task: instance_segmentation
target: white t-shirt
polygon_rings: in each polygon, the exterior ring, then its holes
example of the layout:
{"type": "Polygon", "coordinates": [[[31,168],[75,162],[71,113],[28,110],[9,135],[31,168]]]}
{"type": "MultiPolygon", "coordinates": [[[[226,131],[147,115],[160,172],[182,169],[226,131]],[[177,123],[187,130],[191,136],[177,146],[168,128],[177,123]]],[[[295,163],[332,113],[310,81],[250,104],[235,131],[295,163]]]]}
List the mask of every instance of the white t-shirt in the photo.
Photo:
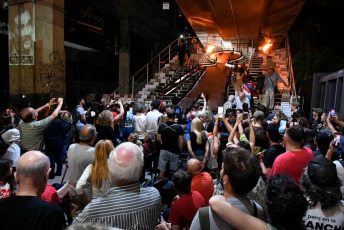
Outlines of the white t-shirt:
{"type": "Polygon", "coordinates": [[[5,160],[9,160],[11,164],[11,167],[16,167],[17,162],[20,156],[20,152],[21,152],[19,145],[20,139],[20,134],[19,130],[14,128],[14,129],[7,130],[6,132],[2,134],[2,137],[6,144],[10,144],[5,153],[2,157],[1,159],[5,160]]]}
{"type": "Polygon", "coordinates": [[[248,108],[250,108],[250,102],[248,98],[246,97],[245,96],[243,100],[240,100],[239,96],[238,96],[234,98],[236,99],[234,100],[233,105],[236,105],[236,109],[242,109],[244,103],[247,103],[248,104],[248,108]]]}
{"type": "Polygon", "coordinates": [[[133,131],[139,135],[139,139],[143,139],[144,138],[144,134],[146,131],[146,116],[142,113],[138,113],[133,117],[132,124],[134,129],[135,130],[133,131]]]}
{"type": "Polygon", "coordinates": [[[79,132],[80,132],[80,131],[84,126],[84,125],[81,121],[81,117],[84,117],[85,119],[85,111],[83,107],[81,106],[77,106],[76,110],[79,118],[78,122],[76,123],[76,127],[79,132]]]}
{"type": "Polygon", "coordinates": [[[318,204],[313,208],[309,208],[306,213],[303,219],[305,226],[307,230],[320,229],[326,229],[330,230],[339,229],[343,229],[344,227],[344,203],[343,201],[339,201],[337,205],[331,208],[325,210],[320,208],[320,204],[318,204]]]}
{"type": "Polygon", "coordinates": [[[8,148],[7,150],[1,159],[5,160],[9,160],[11,164],[11,167],[16,167],[17,162],[20,157],[20,153],[21,151],[19,145],[17,143],[13,142],[8,148]]]}
{"type": "Polygon", "coordinates": [[[344,198],[344,169],[342,165],[339,161],[334,161],[333,163],[336,165],[337,175],[340,180],[342,184],[341,189],[340,187],[343,196],[344,198]]]}
{"type": "Polygon", "coordinates": [[[10,186],[7,182],[5,185],[1,186],[0,187],[0,199],[2,198],[6,198],[10,196],[11,192],[10,186]]]}
{"type": "Polygon", "coordinates": [[[146,129],[147,133],[151,133],[155,134],[157,133],[158,125],[158,120],[161,115],[162,117],[162,113],[161,113],[157,110],[155,109],[147,113],[146,118],[146,129]]]}

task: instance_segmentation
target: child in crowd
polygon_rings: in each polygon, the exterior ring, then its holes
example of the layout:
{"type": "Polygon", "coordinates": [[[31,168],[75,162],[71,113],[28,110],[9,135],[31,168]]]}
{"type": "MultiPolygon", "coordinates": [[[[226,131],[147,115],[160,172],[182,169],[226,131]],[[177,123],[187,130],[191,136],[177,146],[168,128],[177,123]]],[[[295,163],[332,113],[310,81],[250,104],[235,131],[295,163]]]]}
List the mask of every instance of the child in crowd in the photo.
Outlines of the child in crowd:
{"type": "Polygon", "coordinates": [[[15,193],[15,189],[14,180],[12,173],[12,168],[9,160],[0,160],[0,199],[8,197],[15,193]]]}

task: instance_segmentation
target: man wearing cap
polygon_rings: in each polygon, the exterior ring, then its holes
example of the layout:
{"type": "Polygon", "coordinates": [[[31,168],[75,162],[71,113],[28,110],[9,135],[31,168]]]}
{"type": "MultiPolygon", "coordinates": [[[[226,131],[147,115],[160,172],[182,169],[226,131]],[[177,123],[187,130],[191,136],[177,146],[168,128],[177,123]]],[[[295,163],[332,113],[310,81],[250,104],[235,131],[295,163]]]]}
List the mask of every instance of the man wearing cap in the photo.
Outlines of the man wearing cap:
{"type": "Polygon", "coordinates": [[[321,117],[323,112],[321,108],[313,108],[312,111],[313,120],[312,123],[311,128],[315,130],[316,130],[318,126],[321,122],[321,117]]]}
{"type": "Polygon", "coordinates": [[[342,200],[342,195],[340,189],[341,184],[337,174],[336,165],[330,160],[322,156],[315,158],[308,163],[308,166],[303,175],[302,178],[301,186],[307,199],[309,202],[309,207],[303,219],[306,229],[344,229],[344,203],[342,200]]]}
{"type": "Polygon", "coordinates": [[[246,95],[245,94],[244,92],[240,92],[239,95],[240,96],[235,97],[235,99],[233,103],[233,105],[236,105],[236,109],[241,109],[242,111],[243,107],[243,104],[246,103],[248,104],[248,108],[250,108],[250,102],[248,98],[244,96],[246,95]]]}
{"type": "Polygon", "coordinates": [[[299,103],[297,102],[292,102],[291,105],[291,111],[292,113],[296,113],[299,109],[299,103]]]}
{"type": "Polygon", "coordinates": [[[265,102],[264,104],[265,106],[271,108],[269,109],[273,109],[274,105],[274,88],[277,87],[277,80],[278,80],[282,82],[287,86],[287,85],[278,73],[274,72],[274,70],[273,68],[269,68],[266,75],[264,85],[263,92],[265,92],[265,102]]]}
{"type": "Polygon", "coordinates": [[[263,123],[265,115],[262,111],[257,110],[253,115],[254,119],[254,121],[253,126],[258,127],[262,127],[263,129],[263,123]]]}
{"type": "Polygon", "coordinates": [[[209,205],[209,200],[213,194],[214,190],[213,180],[212,179],[211,175],[207,172],[202,172],[203,167],[202,166],[202,162],[197,159],[191,158],[187,163],[187,169],[189,173],[192,177],[191,186],[191,190],[196,191],[197,191],[203,196],[205,203],[205,205],[209,205]]]}
{"type": "Polygon", "coordinates": [[[270,176],[273,176],[282,173],[284,173],[291,177],[297,184],[300,184],[301,175],[304,169],[307,165],[314,157],[312,150],[306,147],[302,147],[305,137],[304,131],[303,127],[299,126],[293,126],[287,130],[285,137],[286,152],[278,156],[275,160],[272,167],[271,171],[270,176]]]}

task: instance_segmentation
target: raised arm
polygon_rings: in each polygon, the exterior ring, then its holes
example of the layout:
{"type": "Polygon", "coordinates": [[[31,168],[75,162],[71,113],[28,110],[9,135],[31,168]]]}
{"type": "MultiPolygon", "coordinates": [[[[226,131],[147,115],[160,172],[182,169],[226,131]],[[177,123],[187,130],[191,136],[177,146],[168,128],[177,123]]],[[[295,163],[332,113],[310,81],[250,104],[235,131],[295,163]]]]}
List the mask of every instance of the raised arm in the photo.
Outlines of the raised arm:
{"type": "Polygon", "coordinates": [[[340,125],[342,127],[344,127],[344,122],[340,120],[339,119],[337,115],[334,117],[336,123],[340,125]]]}
{"type": "Polygon", "coordinates": [[[56,105],[56,98],[52,98],[49,102],[42,106],[36,109],[37,113],[39,113],[46,110],[46,109],[50,109],[50,107],[53,107],[51,106],[56,105]]]}
{"type": "Polygon", "coordinates": [[[249,117],[247,120],[248,123],[250,128],[250,140],[251,152],[254,157],[255,155],[255,134],[254,130],[253,123],[251,120],[252,117],[249,117]]]}
{"type": "Polygon", "coordinates": [[[205,95],[202,93],[202,95],[201,95],[203,99],[204,105],[202,111],[204,114],[206,112],[206,108],[207,104],[205,95]]]}
{"type": "Polygon", "coordinates": [[[233,129],[233,128],[229,123],[225,117],[225,116],[223,113],[222,120],[224,123],[228,132],[231,133],[233,129]]]}
{"type": "Polygon", "coordinates": [[[53,120],[57,118],[59,115],[59,113],[61,109],[63,102],[63,98],[59,98],[57,101],[57,106],[56,108],[51,115],[51,119],[53,120]]]}
{"type": "Polygon", "coordinates": [[[237,116],[235,126],[233,128],[231,133],[230,134],[229,139],[228,137],[228,142],[233,142],[233,141],[235,134],[236,131],[239,125],[240,123],[241,125],[242,118],[242,114],[241,114],[237,116]]]}
{"type": "Polygon", "coordinates": [[[332,135],[335,133],[336,133],[336,131],[333,125],[332,124],[330,119],[331,119],[330,113],[328,113],[327,120],[327,125],[332,135]]]}
{"type": "Polygon", "coordinates": [[[333,146],[333,142],[332,140],[329,146],[329,148],[325,156],[326,158],[332,161],[332,156],[335,151],[335,147],[333,146]]]}
{"type": "Polygon", "coordinates": [[[253,230],[251,229],[260,230],[270,230],[270,229],[266,223],[257,218],[247,214],[243,212],[229,203],[230,202],[226,202],[225,197],[220,195],[217,195],[212,197],[209,201],[209,203],[213,211],[214,211],[224,220],[236,228],[240,230],[253,230]]]}
{"type": "Polygon", "coordinates": [[[213,135],[213,153],[217,159],[217,152],[219,147],[218,132],[218,127],[219,121],[218,123],[219,118],[218,120],[218,115],[216,115],[215,117],[214,115],[214,120],[215,124],[214,122],[213,135]]]}
{"type": "Polygon", "coordinates": [[[124,110],[122,102],[119,100],[118,99],[118,104],[120,107],[120,113],[113,119],[112,123],[114,124],[120,121],[122,118],[124,114],[124,110]]]}

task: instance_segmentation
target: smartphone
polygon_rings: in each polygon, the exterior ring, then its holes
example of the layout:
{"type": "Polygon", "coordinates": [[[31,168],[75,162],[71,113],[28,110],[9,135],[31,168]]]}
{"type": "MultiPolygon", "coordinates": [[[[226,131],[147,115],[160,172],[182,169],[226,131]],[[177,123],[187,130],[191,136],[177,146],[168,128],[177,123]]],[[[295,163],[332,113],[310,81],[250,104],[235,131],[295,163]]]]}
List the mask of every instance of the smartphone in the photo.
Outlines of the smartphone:
{"type": "Polygon", "coordinates": [[[330,115],[331,117],[335,117],[336,116],[336,112],[335,109],[331,109],[330,111],[330,115]]]}
{"type": "Polygon", "coordinates": [[[341,135],[340,133],[335,133],[334,136],[333,141],[333,145],[335,148],[339,148],[340,147],[340,143],[341,135]]]}
{"type": "Polygon", "coordinates": [[[286,129],[286,125],[287,121],[285,120],[281,120],[280,123],[278,131],[280,134],[284,134],[286,129]]]}
{"type": "Polygon", "coordinates": [[[221,115],[222,117],[223,113],[223,107],[218,107],[218,115],[220,116],[221,115]]]}
{"type": "Polygon", "coordinates": [[[247,120],[248,118],[248,112],[244,112],[243,115],[243,120],[247,120]]]}

